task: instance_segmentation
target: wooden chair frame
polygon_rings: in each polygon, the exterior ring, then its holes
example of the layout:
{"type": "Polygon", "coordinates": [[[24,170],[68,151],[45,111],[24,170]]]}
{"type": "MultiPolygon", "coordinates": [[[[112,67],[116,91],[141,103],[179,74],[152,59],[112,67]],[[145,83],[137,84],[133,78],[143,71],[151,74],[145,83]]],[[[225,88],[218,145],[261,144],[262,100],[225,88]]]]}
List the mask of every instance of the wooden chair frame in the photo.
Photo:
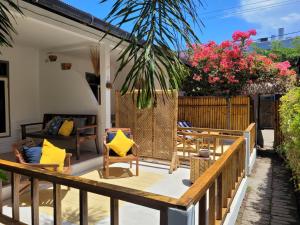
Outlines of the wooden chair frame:
{"type": "Polygon", "coordinates": [[[110,156],[109,153],[110,149],[107,142],[106,143],[107,138],[107,134],[112,132],[116,132],[119,130],[120,130],[126,133],[130,133],[130,139],[133,139],[130,128],[109,128],[111,129],[107,129],[105,134],[103,138],[104,152],[103,151],[104,159],[104,165],[105,175],[107,179],[109,176],[109,165],[114,164],[112,163],[129,162],[130,164],[130,168],[132,168],[132,162],[135,161],[136,161],[136,176],[140,175],[139,174],[139,151],[140,147],[136,144],[134,144],[132,154],[130,154],[124,157],[116,156],[110,156]]]}
{"type": "MultiPolygon", "coordinates": [[[[25,146],[31,147],[36,146],[36,144],[32,138],[29,138],[22,140],[12,145],[12,150],[15,155],[16,159],[16,162],[24,165],[45,170],[53,169],[56,172],[59,166],[58,164],[40,164],[36,163],[36,164],[31,163],[27,163],[24,158],[22,150],[22,147],[25,146]]],[[[63,171],[62,173],[67,175],[71,174],[72,170],[71,165],[71,158],[72,154],[70,153],[66,153],[66,154],[63,171]]],[[[24,183],[20,189],[20,194],[24,193],[24,192],[30,185],[30,181],[28,182],[24,181],[23,183],[24,183]]]]}

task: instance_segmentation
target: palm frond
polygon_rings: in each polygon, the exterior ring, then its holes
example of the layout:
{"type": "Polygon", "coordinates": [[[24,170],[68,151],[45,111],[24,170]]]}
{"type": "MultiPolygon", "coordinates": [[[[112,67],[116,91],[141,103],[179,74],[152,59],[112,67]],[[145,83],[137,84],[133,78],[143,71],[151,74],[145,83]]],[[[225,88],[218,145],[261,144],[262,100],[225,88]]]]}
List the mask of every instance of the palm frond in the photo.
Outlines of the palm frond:
{"type": "MultiPolygon", "coordinates": [[[[202,28],[203,24],[198,16],[199,8],[203,6],[201,0],[115,0],[112,8],[106,18],[106,21],[120,27],[127,23],[134,24],[130,34],[131,41],[126,48],[120,55],[118,59],[120,63],[116,78],[126,66],[133,65],[124,82],[121,89],[122,94],[129,92],[133,93],[137,87],[137,107],[144,108],[153,105],[157,101],[156,88],[161,88],[167,97],[168,90],[178,89],[179,88],[186,73],[186,69],[179,59],[179,52],[188,44],[199,42],[192,25],[202,28]]],[[[101,3],[107,2],[109,0],[102,0],[101,3]]],[[[122,43],[122,39],[118,45],[122,43]]]]}
{"type": "Polygon", "coordinates": [[[0,3],[0,46],[3,46],[12,47],[13,43],[13,34],[17,33],[14,27],[15,17],[11,10],[15,10],[18,13],[23,14],[21,10],[18,5],[11,0],[1,0],[0,3]]]}

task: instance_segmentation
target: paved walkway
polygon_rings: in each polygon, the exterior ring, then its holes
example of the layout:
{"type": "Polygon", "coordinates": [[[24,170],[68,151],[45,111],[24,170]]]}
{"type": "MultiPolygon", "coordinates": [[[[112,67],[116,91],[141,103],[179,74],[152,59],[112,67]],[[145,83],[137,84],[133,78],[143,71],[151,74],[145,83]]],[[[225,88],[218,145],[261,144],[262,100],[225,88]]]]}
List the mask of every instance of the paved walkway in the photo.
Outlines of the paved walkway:
{"type": "Polygon", "coordinates": [[[249,179],[249,185],[246,196],[241,207],[236,225],[253,225],[251,224],[260,225],[300,225],[300,220],[292,185],[289,180],[290,176],[289,172],[282,163],[281,159],[272,151],[268,151],[266,152],[260,152],[256,162],[253,174],[249,179]]]}

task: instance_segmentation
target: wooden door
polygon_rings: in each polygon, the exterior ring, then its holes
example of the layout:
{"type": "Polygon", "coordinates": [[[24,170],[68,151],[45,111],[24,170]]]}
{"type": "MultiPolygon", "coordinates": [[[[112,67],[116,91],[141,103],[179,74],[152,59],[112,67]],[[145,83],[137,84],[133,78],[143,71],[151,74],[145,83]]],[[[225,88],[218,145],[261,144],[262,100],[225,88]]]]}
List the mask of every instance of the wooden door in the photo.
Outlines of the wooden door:
{"type": "Polygon", "coordinates": [[[275,113],[275,96],[273,95],[262,95],[260,96],[259,97],[259,129],[274,129],[275,113]]]}

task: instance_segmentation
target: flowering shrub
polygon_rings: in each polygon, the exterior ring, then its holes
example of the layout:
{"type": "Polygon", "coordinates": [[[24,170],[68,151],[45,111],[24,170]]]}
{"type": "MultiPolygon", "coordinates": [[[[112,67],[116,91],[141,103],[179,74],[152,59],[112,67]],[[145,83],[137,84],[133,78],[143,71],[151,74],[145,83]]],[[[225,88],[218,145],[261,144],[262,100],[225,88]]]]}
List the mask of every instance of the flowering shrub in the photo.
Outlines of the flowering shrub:
{"type": "Polygon", "coordinates": [[[189,61],[193,69],[193,75],[187,79],[184,85],[184,91],[186,91],[188,95],[232,95],[239,94],[246,91],[246,87],[248,87],[255,83],[268,82],[274,83],[280,80],[286,80],[295,75],[295,71],[289,69],[291,66],[288,61],[285,62],[275,63],[271,57],[267,57],[256,53],[248,53],[247,50],[252,43],[251,36],[257,35],[255,30],[250,30],[246,32],[237,31],[232,36],[232,40],[223,42],[219,45],[212,41],[206,44],[196,44],[189,47],[189,61]]]}

